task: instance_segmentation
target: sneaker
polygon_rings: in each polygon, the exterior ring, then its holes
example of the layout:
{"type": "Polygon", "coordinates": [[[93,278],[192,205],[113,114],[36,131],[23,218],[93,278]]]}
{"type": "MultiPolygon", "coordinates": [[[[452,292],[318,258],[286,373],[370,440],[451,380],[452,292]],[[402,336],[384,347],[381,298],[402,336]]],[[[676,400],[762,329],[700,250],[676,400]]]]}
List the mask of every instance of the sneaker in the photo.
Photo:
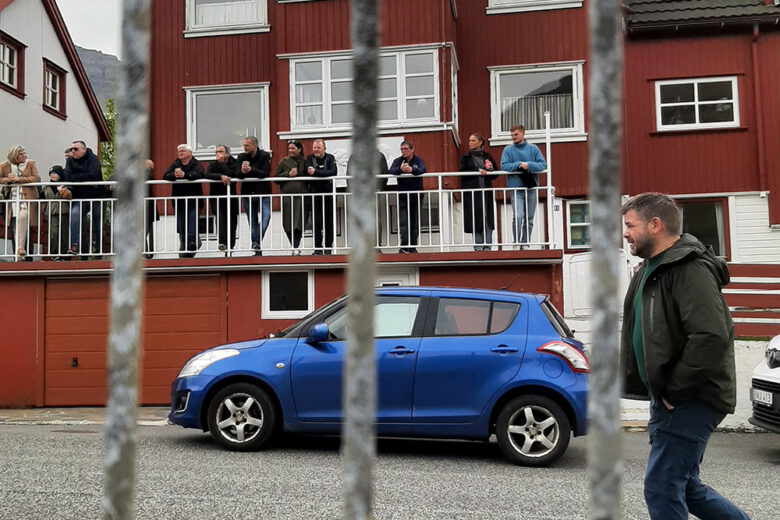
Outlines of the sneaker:
{"type": "Polygon", "coordinates": [[[218,246],[218,250],[223,252],[227,249],[225,244],[220,243],[218,246]]]}
{"type": "Polygon", "coordinates": [[[251,248],[256,251],[261,250],[261,244],[256,242],[253,242],[251,248]]]}
{"type": "Polygon", "coordinates": [[[76,244],[72,244],[70,248],[67,252],[72,255],[77,255],[78,253],[78,245],[76,244]]]}
{"type": "Polygon", "coordinates": [[[321,250],[316,250],[311,254],[315,256],[320,256],[325,254],[325,252],[321,250]]]}
{"type": "Polygon", "coordinates": [[[254,256],[257,257],[263,256],[263,254],[262,250],[258,250],[260,249],[254,251],[254,256]]]}

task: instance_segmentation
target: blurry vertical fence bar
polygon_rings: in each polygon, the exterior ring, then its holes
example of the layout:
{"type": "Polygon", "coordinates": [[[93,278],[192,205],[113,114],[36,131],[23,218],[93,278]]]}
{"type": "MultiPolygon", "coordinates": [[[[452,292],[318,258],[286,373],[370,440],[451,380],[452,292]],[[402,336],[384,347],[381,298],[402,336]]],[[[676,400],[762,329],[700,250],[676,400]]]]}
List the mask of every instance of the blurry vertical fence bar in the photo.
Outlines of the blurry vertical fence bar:
{"type": "Polygon", "coordinates": [[[140,254],[143,249],[145,174],[144,161],[148,156],[148,117],[149,9],[151,0],[123,0],[122,43],[123,57],[119,80],[118,119],[116,142],[117,155],[116,174],[118,181],[115,226],[114,231],[121,239],[115,241],[117,247],[111,286],[110,332],[108,354],[108,404],[106,412],[106,448],[103,514],[106,519],[131,519],[135,517],[135,476],[138,356],[141,320],[141,302],[143,279],[140,254]]]}
{"type": "Polygon", "coordinates": [[[616,519],[620,517],[621,505],[622,468],[619,415],[620,381],[618,358],[618,256],[620,229],[619,201],[621,176],[620,172],[622,85],[622,61],[621,2],[617,0],[594,0],[589,2],[590,42],[589,158],[592,243],[591,283],[593,318],[593,343],[589,395],[589,429],[588,446],[591,493],[591,519],[616,519]]]}
{"type": "Polygon", "coordinates": [[[342,431],[344,516],[348,519],[369,519],[372,515],[373,470],[375,454],[376,380],[376,363],[373,324],[374,319],[375,235],[377,79],[377,56],[378,24],[377,0],[351,0],[351,34],[354,53],[353,68],[354,85],[360,86],[354,90],[353,149],[355,175],[352,184],[352,206],[348,224],[352,247],[347,278],[348,286],[348,344],[344,370],[343,395],[344,426],[342,431]]]}

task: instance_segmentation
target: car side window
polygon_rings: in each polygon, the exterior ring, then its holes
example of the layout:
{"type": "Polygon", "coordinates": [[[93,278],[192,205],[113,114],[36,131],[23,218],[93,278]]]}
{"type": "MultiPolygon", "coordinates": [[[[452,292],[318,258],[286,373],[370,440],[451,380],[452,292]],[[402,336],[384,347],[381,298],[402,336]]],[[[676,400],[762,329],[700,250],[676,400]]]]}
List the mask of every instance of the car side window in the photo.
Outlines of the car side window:
{"type": "Polygon", "coordinates": [[[494,302],[492,311],[491,320],[490,333],[493,334],[500,333],[508,328],[514,320],[520,308],[520,304],[511,302],[494,302]]]}
{"type": "MultiPolygon", "coordinates": [[[[408,337],[412,335],[414,324],[420,304],[420,297],[392,297],[380,296],[377,300],[374,315],[374,332],[375,338],[397,337],[408,337]]],[[[328,324],[331,340],[347,340],[347,310],[346,305],[324,320],[328,324]]]]}
{"type": "Polygon", "coordinates": [[[487,334],[491,301],[449,298],[441,298],[439,301],[434,332],[435,335],[468,335],[487,334]]]}

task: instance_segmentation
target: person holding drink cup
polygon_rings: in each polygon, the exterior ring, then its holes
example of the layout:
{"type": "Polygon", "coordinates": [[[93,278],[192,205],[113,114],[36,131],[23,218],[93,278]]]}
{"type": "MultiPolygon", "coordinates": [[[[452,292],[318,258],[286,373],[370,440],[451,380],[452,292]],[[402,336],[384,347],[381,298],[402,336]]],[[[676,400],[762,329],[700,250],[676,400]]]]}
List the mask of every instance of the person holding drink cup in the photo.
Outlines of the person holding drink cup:
{"type": "Polygon", "coordinates": [[[458,172],[478,172],[479,175],[461,177],[461,188],[463,192],[463,210],[464,232],[474,234],[474,251],[488,251],[492,248],[488,244],[492,242],[492,236],[494,228],[494,195],[492,189],[492,183],[498,175],[487,173],[494,171],[497,164],[490,154],[484,150],[484,139],[480,133],[472,133],[469,138],[469,152],[460,157],[458,172]]]}
{"type": "MultiPolygon", "coordinates": [[[[309,193],[309,187],[307,181],[291,180],[276,183],[280,186],[283,226],[286,234],[294,250],[293,254],[300,254],[299,248],[303,232],[305,217],[303,210],[303,194],[309,193]]],[[[296,139],[287,141],[288,155],[281,160],[276,169],[276,177],[285,178],[301,178],[305,175],[306,169],[302,142],[296,139]]]]}

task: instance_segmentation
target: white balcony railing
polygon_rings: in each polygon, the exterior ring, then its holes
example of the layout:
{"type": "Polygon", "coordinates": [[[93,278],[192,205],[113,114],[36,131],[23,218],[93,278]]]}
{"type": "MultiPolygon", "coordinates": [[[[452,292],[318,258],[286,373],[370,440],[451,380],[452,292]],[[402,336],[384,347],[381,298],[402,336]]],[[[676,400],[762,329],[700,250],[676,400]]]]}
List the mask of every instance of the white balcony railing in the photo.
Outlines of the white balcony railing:
{"type": "MultiPolygon", "coordinates": [[[[162,196],[147,198],[144,219],[144,254],[149,258],[199,257],[346,253],[350,247],[348,220],[350,192],[336,186],[328,193],[245,195],[233,193],[239,180],[227,187],[227,195],[178,197],[162,196]],[[247,210],[257,212],[259,248],[254,247],[247,210]],[[262,213],[264,204],[270,216],[263,234],[262,213]],[[219,232],[223,226],[227,231],[235,227],[235,239],[230,241],[230,231],[219,232]],[[301,231],[301,242],[296,244],[295,228],[301,231]],[[318,230],[322,231],[322,241],[317,239],[318,230]],[[332,231],[332,244],[326,240],[332,231]]],[[[383,254],[415,249],[419,253],[551,247],[555,241],[548,211],[543,208],[554,195],[554,187],[547,185],[532,189],[499,187],[474,189],[444,188],[444,179],[478,175],[474,173],[447,172],[423,175],[436,180],[436,188],[419,191],[381,191],[377,193],[376,212],[377,221],[376,246],[383,254]],[[513,230],[515,208],[536,207],[533,229],[526,224],[527,240],[521,243],[522,225],[513,230]],[[414,213],[418,215],[418,234],[413,233],[414,213]],[[485,234],[481,239],[473,232],[480,230],[485,234]]],[[[4,197],[0,201],[0,261],[95,259],[106,259],[114,254],[114,243],[122,238],[112,234],[115,199],[108,197],[89,199],[20,199],[22,190],[3,189],[4,197]]],[[[148,181],[162,192],[165,186],[186,182],[148,181]]],[[[59,183],[30,183],[24,185],[55,188],[59,183]]],[[[258,182],[284,183],[290,179],[271,178],[258,182]]],[[[107,190],[116,183],[79,183],[102,185],[107,190]]],[[[201,185],[216,181],[193,181],[201,185]]],[[[505,172],[495,172],[501,176],[509,175],[505,172]]],[[[494,184],[505,184],[499,179],[494,184]]]]}

